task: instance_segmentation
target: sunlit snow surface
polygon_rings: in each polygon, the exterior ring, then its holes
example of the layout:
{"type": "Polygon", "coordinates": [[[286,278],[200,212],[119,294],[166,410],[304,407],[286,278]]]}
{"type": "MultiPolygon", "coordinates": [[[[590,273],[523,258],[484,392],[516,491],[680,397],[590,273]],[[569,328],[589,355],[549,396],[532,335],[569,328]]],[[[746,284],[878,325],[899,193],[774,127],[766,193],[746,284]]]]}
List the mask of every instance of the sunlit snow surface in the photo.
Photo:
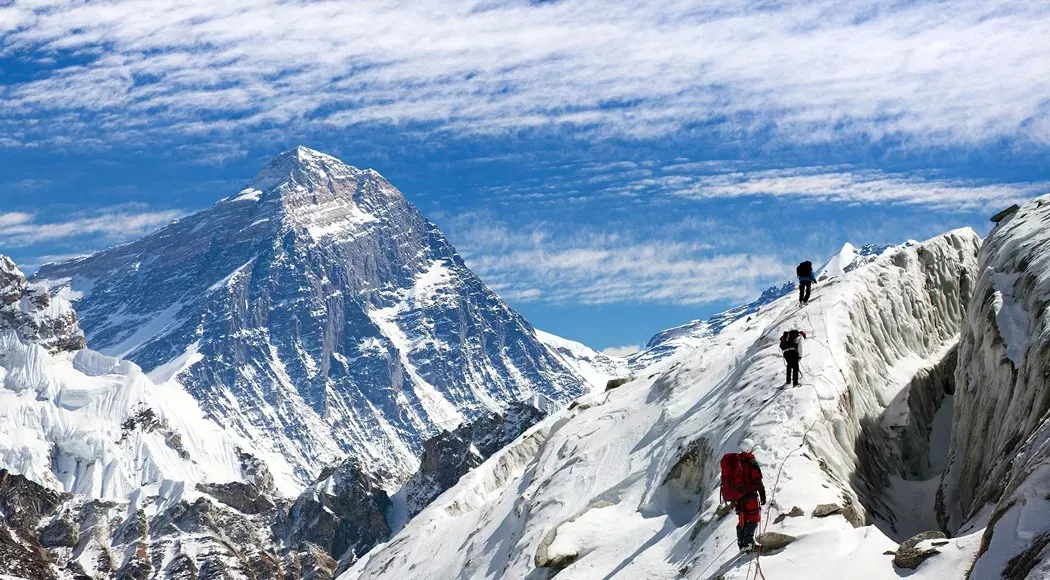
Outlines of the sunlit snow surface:
{"type": "MultiPolygon", "coordinates": [[[[689,344],[637,374],[636,380],[617,389],[585,395],[571,408],[548,418],[467,476],[408,524],[406,528],[343,575],[342,580],[390,578],[548,578],[549,571],[536,565],[561,560],[559,579],[755,578],[758,565],[769,580],[852,577],[868,579],[901,577],[884,551],[897,549],[891,505],[902,500],[891,487],[858,491],[858,445],[867,427],[892,445],[894,433],[880,421],[901,421],[899,414],[887,413],[917,369],[935,366],[955,342],[963,314],[958,281],[975,273],[978,238],[971,230],[959,230],[920,244],[901,248],[818,286],[812,303],[800,311],[793,296],[786,296],[732,322],[701,344],[689,344]],[[790,534],[799,539],[785,549],[756,558],[735,556],[735,517],[717,518],[717,456],[735,449],[744,436],[755,440],[770,497],[762,529],[790,534]],[[783,364],[776,342],[783,329],[803,328],[811,338],[801,387],[783,389],[783,364]],[[819,519],[810,515],[819,503],[879,506],[881,515],[867,514],[868,525],[855,528],[841,514],[819,519]],[[775,523],[771,520],[797,505],[806,515],[775,523]],[[701,459],[691,467],[672,469],[689,450],[701,459]]],[[[960,578],[980,544],[980,529],[954,538],[913,574],[917,578],[960,578]]],[[[914,505],[911,517],[934,527],[932,505],[914,505]]]]}
{"type": "Polygon", "coordinates": [[[39,345],[22,342],[9,330],[0,335],[0,466],[55,489],[100,499],[123,500],[144,485],[162,484],[166,481],[185,482],[191,489],[196,482],[242,480],[236,446],[219,427],[205,417],[195,400],[175,384],[155,385],[136,365],[87,350],[52,355],[39,345]],[[146,425],[127,422],[150,411],[155,419],[146,425]]]}

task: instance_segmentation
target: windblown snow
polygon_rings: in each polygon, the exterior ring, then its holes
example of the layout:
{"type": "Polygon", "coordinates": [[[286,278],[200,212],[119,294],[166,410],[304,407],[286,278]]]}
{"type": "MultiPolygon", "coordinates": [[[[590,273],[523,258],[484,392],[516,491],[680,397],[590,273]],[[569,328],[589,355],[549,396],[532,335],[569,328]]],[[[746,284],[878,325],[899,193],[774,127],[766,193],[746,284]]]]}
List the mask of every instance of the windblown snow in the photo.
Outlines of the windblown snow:
{"type": "MultiPolygon", "coordinates": [[[[932,464],[907,466],[902,447],[945,438],[933,431],[934,415],[951,396],[937,379],[951,362],[968,295],[965,280],[974,280],[979,237],[967,229],[895,250],[817,287],[811,304],[800,310],[792,296],[770,301],[748,317],[732,320],[697,348],[681,348],[636,374],[636,379],[611,391],[586,394],[568,409],[549,417],[459,481],[393,537],[340,577],[344,580],[391,578],[547,578],[555,572],[559,579],[656,578],[754,578],[759,568],[768,579],[833,578],[850,569],[863,578],[899,578],[892,553],[915,525],[936,529],[933,505],[899,507],[894,482],[927,477],[926,488],[937,486],[932,464]],[[735,516],[718,516],[717,459],[746,437],[755,440],[769,495],[762,530],[794,536],[791,545],[756,557],[736,557],[735,516]],[[790,327],[805,330],[809,336],[802,386],[786,389],[777,338],[790,327]]],[[[981,543],[979,529],[944,541],[914,575],[918,578],[960,578],[981,543]]]]}

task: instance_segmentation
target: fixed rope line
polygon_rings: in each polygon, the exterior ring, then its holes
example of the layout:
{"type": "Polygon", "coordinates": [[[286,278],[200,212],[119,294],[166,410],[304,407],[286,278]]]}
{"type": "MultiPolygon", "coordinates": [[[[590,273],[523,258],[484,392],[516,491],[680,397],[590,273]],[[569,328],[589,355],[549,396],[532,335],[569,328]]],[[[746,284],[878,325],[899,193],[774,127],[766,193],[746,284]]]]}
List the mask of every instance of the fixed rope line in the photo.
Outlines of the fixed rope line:
{"type": "Polygon", "coordinates": [[[700,576],[704,576],[709,569],[716,563],[720,560],[720,558],[733,546],[730,544],[713,558],[711,562],[701,571],[700,576]]]}
{"type": "MultiPolygon", "coordinates": [[[[805,446],[808,435],[821,419],[817,417],[810,425],[804,433],[800,445],[785,456],[781,462],[774,481],[766,510],[766,516],[763,522],[761,533],[765,534],[768,527],[773,503],[782,472],[787,460],[805,446]]],[[[761,549],[760,547],[749,563],[748,569],[745,575],[745,580],[749,579],[752,561],[755,569],[754,580],[766,579],[760,565],[761,549]]],[[[844,383],[848,388],[848,380],[833,350],[827,342],[815,338],[830,354],[833,362],[843,379],[844,383]]],[[[824,407],[815,383],[810,385],[814,390],[824,421],[831,421],[824,407]]],[[[826,314],[821,303],[820,307],[822,322],[826,337],[830,334],[827,324],[826,314]]],[[[811,329],[814,325],[807,311],[805,315],[811,329]]],[[[826,378],[826,374],[821,372],[813,378],[826,378]]]]}

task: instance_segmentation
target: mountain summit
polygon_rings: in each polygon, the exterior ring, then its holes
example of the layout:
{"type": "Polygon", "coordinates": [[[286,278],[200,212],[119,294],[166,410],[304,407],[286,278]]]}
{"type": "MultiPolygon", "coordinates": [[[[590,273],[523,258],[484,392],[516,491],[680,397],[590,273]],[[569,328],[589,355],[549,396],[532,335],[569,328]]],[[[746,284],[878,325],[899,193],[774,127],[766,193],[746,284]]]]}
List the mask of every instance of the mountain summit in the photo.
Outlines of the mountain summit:
{"type": "Polygon", "coordinates": [[[537,339],[534,329],[475,276],[437,228],[376,171],[357,169],[319,152],[298,146],[277,156],[238,193],[135,242],[76,261],[46,266],[36,276],[73,297],[90,348],[137,362],[156,382],[175,381],[193,395],[209,416],[245,442],[270,464],[279,486],[292,493],[311,481],[325,465],[349,456],[391,482],[412,473],[426,438],[514,402],[537,398],[565,402],[587,390],[583,378],[537,339]]]}

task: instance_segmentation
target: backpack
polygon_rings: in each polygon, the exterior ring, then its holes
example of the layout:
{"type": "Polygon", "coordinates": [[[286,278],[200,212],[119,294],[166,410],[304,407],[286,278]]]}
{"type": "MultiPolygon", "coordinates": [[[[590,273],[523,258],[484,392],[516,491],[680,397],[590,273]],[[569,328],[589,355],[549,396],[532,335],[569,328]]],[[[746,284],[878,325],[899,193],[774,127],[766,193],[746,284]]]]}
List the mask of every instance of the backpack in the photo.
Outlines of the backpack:
{"type": "Polygon", "coordinates": [[[790,331],[785,331],[780,340],[780,351],[793,350],[797,350],[798,344],[799,330],[792,330],[790,331]]]}
{"type": "Polygon", "coordinates": [[[796,273],[797,277],[802,278],[813,278],[812,261],[804,261],[799,264],[796,268],[796,273]]]}
{"type": "Polygon", "coordinates": [[[751,468],[745,465],[740,453],[727,453],[720,460],[721,478],[721,498],[727,502],[734,502],[739,500],[749,493],[754,491],[751,481],[751,468]]]}

